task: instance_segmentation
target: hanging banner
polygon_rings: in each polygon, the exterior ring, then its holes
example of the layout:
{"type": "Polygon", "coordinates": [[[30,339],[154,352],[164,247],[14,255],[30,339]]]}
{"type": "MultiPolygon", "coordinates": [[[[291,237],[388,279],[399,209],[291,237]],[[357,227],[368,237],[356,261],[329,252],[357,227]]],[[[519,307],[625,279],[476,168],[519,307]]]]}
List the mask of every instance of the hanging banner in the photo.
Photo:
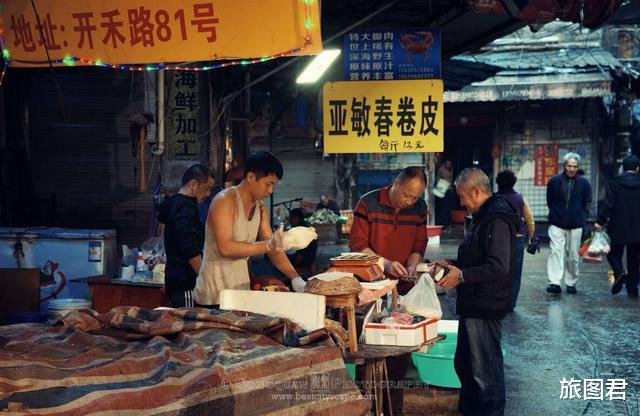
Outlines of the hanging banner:
{"type": "Polygon", "coordinates": [[[199,83],[198,77],[199,73],[191,71],[175,71],[167,86],[168,94],[168,100],[166,110],[166,118],[167,156],[168,160],[196,160],[199,152],[198,128],[199,114],[201,107],[199,96],[199,83]]]}
{"type": "Polygon", "coordinates": [[[405,28],[403,29],[372,29],[351,31],[344,35],[343,60],[345,79],[353,81],[362,80],[429,79],[441,79],[441,42],[439,29],[417,28],[405,28]]]}
{"type": "Polygon", "coordinates": [[[5,57],[9,55],[12,66],[48,66],[47,49],[51,61],[66,59],[64,63],[78,65],[189,62],[228,59],[269,58],[281,54],[316,54],[322,51],[318,0],[263,0],[259,1],[237,0],[76,0],[72,1],[40,0],[35,2],[38,19],[30,1],[0,0],[1,25],[5,57]]]}
{"type": "Polygon", "coordinates": [[[534,186],[546,186],[549,180],[558,173],[559,167],[559,144],[542,144],[540,145],[535,145],[534,150],[534,165],[535,169],[534,180],[534,186]]]}
{"type": "Polygon", "coordinates": [[[323,107],[324,151],[328,153],[396,153],[419,152],[443,152],[443,84],[441,80],[399,80],[397,81],[361,81],[327,82],[323,88],[323,107]]]}

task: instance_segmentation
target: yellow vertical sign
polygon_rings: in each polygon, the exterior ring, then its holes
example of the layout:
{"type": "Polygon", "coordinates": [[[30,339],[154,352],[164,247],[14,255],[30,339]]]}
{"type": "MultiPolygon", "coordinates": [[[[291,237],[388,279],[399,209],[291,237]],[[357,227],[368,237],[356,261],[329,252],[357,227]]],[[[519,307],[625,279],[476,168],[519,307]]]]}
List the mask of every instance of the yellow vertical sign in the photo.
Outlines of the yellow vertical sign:
{"type": "Polygon", "coordinates": [[[395,80],[393,81],[363,81],[327,82],[323,88],[323,107],[324,151],[328,153],[398,153],[421,152],[441,152],[443,148],[443,80],[395,80]]]}

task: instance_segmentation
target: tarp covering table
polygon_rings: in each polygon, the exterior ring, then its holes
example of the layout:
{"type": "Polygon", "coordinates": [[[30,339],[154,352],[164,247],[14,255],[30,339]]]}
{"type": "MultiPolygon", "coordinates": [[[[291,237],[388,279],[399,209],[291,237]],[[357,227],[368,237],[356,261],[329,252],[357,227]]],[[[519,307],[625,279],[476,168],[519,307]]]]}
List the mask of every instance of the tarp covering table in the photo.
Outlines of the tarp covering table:
{"type": "Polygon", "coordinates": [[[153,311],[132,307],[118,307],[105,314],[98,314],[94,311],[72,312],[65,319],[65,326],[51,326],[44,324],[25,324],[0,327],[0,409],[13,410],[6,414],[78,415],[95,414],[217,414],[255,415],[262,414],[363,414],[369,411],[369,402],[364,400],[346,372],[340,349],[330,345],[325,335],[301,333],[288,321],[263,315],[232,311],[213,311],[195,308],[160,311],[153,311]],[[287,347],[283,344],[304,346],[300,348],[287,347]]]}

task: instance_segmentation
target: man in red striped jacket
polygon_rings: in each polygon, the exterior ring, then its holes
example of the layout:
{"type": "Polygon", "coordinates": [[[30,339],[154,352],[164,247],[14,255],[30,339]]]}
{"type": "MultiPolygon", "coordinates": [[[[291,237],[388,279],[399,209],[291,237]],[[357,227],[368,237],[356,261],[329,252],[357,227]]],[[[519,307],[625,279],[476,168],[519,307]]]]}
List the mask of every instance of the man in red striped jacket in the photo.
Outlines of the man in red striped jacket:
{"type": "MultiPolygon", "coordinates": [[[[350,233],[349,246],[351,251],[380,255],[385,275],[391,277],[399,277],[407,275],[414,275],[417,264],[422,262],[427,245],[427,231],[428,209],[423,196],[426,185],[426,176],[422,167],[411,166],[404,169],[390,186],[372,191],[361,197],[354,212],[354,220],[350,233]]],[[[399,287],[399,292],[402,293],[410,287],[399,287]]]]}
{"type": "MultiPolygon", "coordinates": [[[[386,277],[398,277],[415,274],[417,264],[422,261],[427,245],[427,229],[428,209],[423,197],[426,185],[426,176],[422,167],[407,167],[398,176],[390,186],[372,191],[361,197],[354,212],[354,220],[350,233],[349,246],[351,251],[380,255],[386,277]]],[[[403,384],[410,359],[409,353],[388,360],[389,382],[394,383],[391,389],[391,400],[394,414],[403,414],[403,384]]],[[[401,280],[398,291],[403,294],[410,289],[411,284],[401,280]]],[[[363,371],[359,368],[358,379],[363,380],[363,371]]]]}

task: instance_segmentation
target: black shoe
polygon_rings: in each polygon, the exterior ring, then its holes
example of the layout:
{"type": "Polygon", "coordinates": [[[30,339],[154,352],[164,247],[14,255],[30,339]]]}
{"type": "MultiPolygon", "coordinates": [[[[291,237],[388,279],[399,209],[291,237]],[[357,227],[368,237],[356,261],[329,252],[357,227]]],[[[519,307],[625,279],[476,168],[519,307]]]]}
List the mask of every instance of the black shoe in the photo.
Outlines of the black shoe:
{"type": "Polygon", "coordinates": [[[638,298],[639,296],[639,295],[637,291],[633,292],[628,292],[628,297],[631,298],[638,298]]]}
{"type": "Polygon", "coordinates": [[[569,294],[577,294],[577,291],[575,286],[567,286],[566,288],[566,292],[569,294]]]}
{"type": "Polygon", "coordinates": [[[613,295],[618,294],[621,290],[624,284],[627,279],[627,274],[625,273],[617,277],[614,282],[611,288],[611,294],[613,295]]]}
{"type": "Polygon", "coordinates": [[[559,285],[553,284],[549,284],[545,291],[548,293],[557,294],[561,294],[562,292],[561,288],[559,285]]]}

